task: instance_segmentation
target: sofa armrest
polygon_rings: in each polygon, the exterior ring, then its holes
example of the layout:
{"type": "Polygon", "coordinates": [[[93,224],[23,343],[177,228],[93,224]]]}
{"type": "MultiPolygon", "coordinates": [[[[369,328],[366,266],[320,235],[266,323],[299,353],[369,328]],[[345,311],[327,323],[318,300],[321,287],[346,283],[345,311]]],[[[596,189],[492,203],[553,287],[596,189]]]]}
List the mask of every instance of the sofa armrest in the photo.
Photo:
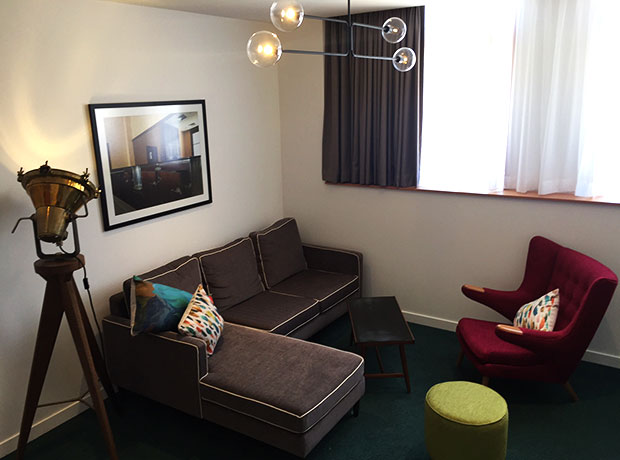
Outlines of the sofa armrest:
{"type": "Polygon", "coordinates": [[[109,298],[109,302],[110,310],[111,315],[127,318],[130,316],[129,308],[128,308],[125,297],[123,292],[120,292],[113,295],[109,298]]]}
{"type": "Polygon", "coordinates": [[[103,330],[106,362],[111,380],[116,385],[192,415],[202,418],[202,407],[198,381],[208,373],[206,343],[200,339],[184,336],[172,331],[142,334],[134,337],[130,333],[129,319],[111,315],[103,319],[103,330]]]}
{"type": "Polygon", "coordinates": [[[304,255],[308,265],[308,268],[313,269],[349,274],[358,276],[361,283],[363,257],[361,253],[355,251],[332,248],[306,244],[304,242],[303,247],[304,255]]]}

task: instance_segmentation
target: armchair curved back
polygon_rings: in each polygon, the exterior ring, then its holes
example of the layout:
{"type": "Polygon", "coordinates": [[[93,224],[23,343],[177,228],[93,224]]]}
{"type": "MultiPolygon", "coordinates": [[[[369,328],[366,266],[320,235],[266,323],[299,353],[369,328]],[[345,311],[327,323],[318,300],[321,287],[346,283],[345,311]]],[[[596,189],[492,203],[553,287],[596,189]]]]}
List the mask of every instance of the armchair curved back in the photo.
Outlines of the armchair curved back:
{"type": "Polygon", "coordinates": [[[518,291],[529,294],[532,300],[548,292],[548,288],[553,275],[557,257],[563,247],[556,243],[546,238],[539,236],[534,236],[530,241],[529,245],[526,265],[524,277],[518,291]]]}
{"type": "Polygon", "coordinates": [[[575,359],[580,360],[593,337],[609,305],[618,282],[617,276],[608,268],[599,262],[583,254],[568,248],[562,248],[558,254],[547,292],[557,287],[560,291],[560,301],[555,330],[563,332],[570,340],[566,341],[566,351],[569,355],[572,349],[576,354],[575,359]]]}
{"type": "Polygon", "coordinates": [[[609,268],[592,258],[577,251],[560,245],[550,240],[540,236],[534,236],[530,242],[524,278],[519,290],[530,294],[531,301],[559,287],[560,294],[560,302],[558,315],[554,331],[561,331],[567,329],[591,329],[594,324],[593,335],[605,312],[618,282],[617,276],[609,268]]]}

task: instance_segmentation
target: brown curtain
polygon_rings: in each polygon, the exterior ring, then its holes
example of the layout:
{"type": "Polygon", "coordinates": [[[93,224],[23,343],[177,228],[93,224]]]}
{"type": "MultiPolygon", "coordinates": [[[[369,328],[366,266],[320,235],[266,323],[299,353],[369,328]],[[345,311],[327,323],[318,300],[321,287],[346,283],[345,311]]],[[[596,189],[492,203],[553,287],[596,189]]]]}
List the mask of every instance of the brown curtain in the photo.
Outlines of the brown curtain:
{"type": "MultiPolygon", "coordinates": [[[[348,57],[325,57],[325,104],[323,138],[323,180],[328,182],[401,187],[416,186],[418,182],[421,138],[424,35],[424,7],[414,7],[353,15],[353,22],[381,26],[389,17],[397,16],[407,23],[407,34],[404,40],[397,44],[385,42],[379,30],[355,27],[355,54],[390,56],[400,47],[410,47],[416,52],[417,62],[413,69],[405,73],[397,71],[390,61],[373,60],[348,57]]],[[[325,51],[330,52],[346,52],[348,45],[348,28],[342,24],[325,22],[325,51]]]]}

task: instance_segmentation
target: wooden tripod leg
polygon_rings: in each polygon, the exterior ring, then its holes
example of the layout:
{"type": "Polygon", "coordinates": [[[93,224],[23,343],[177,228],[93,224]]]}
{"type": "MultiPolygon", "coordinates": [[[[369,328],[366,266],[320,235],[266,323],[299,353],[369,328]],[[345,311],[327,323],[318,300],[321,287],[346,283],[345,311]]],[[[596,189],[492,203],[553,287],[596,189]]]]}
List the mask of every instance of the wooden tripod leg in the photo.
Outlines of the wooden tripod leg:
{"type": "Polygon", "coordinates": [[[92,356],[97,374],[110,400],[118,410],[118,406],[114,397],[115,393],[114,388],[108,374],[106,365],[101,353],[85,309],[75,282],[71,282],[74,292],[73,291],[74,296],[77,300],[77,304],[83,321],[84,327],[92,356]]]}
{"type": "Polygon", "coordinates": [[[95,367],[85,328],[85,319],[81,314],[79,306],[80,299],[76,295],[77,291],[73,277],[64,283],[61,289],[61,297],[69,325],[88,386],[93,405],[101,428],[109,455],[112,460],[117,460],[118,458],[115,445],[101,393],[99,389],[98,378],[95,367]]]}
{"type": "Polygon", "coordinates": [[[27,393],[19,436],[17,452],[17,459],[22,460],[24,456],[25,447],[27,443],[43,386],[58,333],[63,314],[63,310],[58,301],[60,294],[56,283],[47,283],[37,336],[27,393]]]}

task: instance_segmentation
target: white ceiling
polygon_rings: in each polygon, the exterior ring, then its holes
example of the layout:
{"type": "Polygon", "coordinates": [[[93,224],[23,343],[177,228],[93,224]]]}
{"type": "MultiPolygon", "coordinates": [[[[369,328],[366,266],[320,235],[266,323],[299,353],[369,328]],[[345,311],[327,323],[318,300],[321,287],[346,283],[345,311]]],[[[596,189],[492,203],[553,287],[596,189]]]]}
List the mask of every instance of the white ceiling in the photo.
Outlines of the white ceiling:
{"type": "MultiPolygon", "coordinates": [[[[273,0],[106,0],[116,2],[191,12],[218,16],[261,21],[269,21],[269,9],[273,0]]],[[[311,15],[328,17],[347,14],[347,0],[300,0],[306,13],[311,15]]],[[[415,6],[425,3],[421,0],[351,0],[351,8],[353,13],[384,10],[394,8],[415,6]]]]}

